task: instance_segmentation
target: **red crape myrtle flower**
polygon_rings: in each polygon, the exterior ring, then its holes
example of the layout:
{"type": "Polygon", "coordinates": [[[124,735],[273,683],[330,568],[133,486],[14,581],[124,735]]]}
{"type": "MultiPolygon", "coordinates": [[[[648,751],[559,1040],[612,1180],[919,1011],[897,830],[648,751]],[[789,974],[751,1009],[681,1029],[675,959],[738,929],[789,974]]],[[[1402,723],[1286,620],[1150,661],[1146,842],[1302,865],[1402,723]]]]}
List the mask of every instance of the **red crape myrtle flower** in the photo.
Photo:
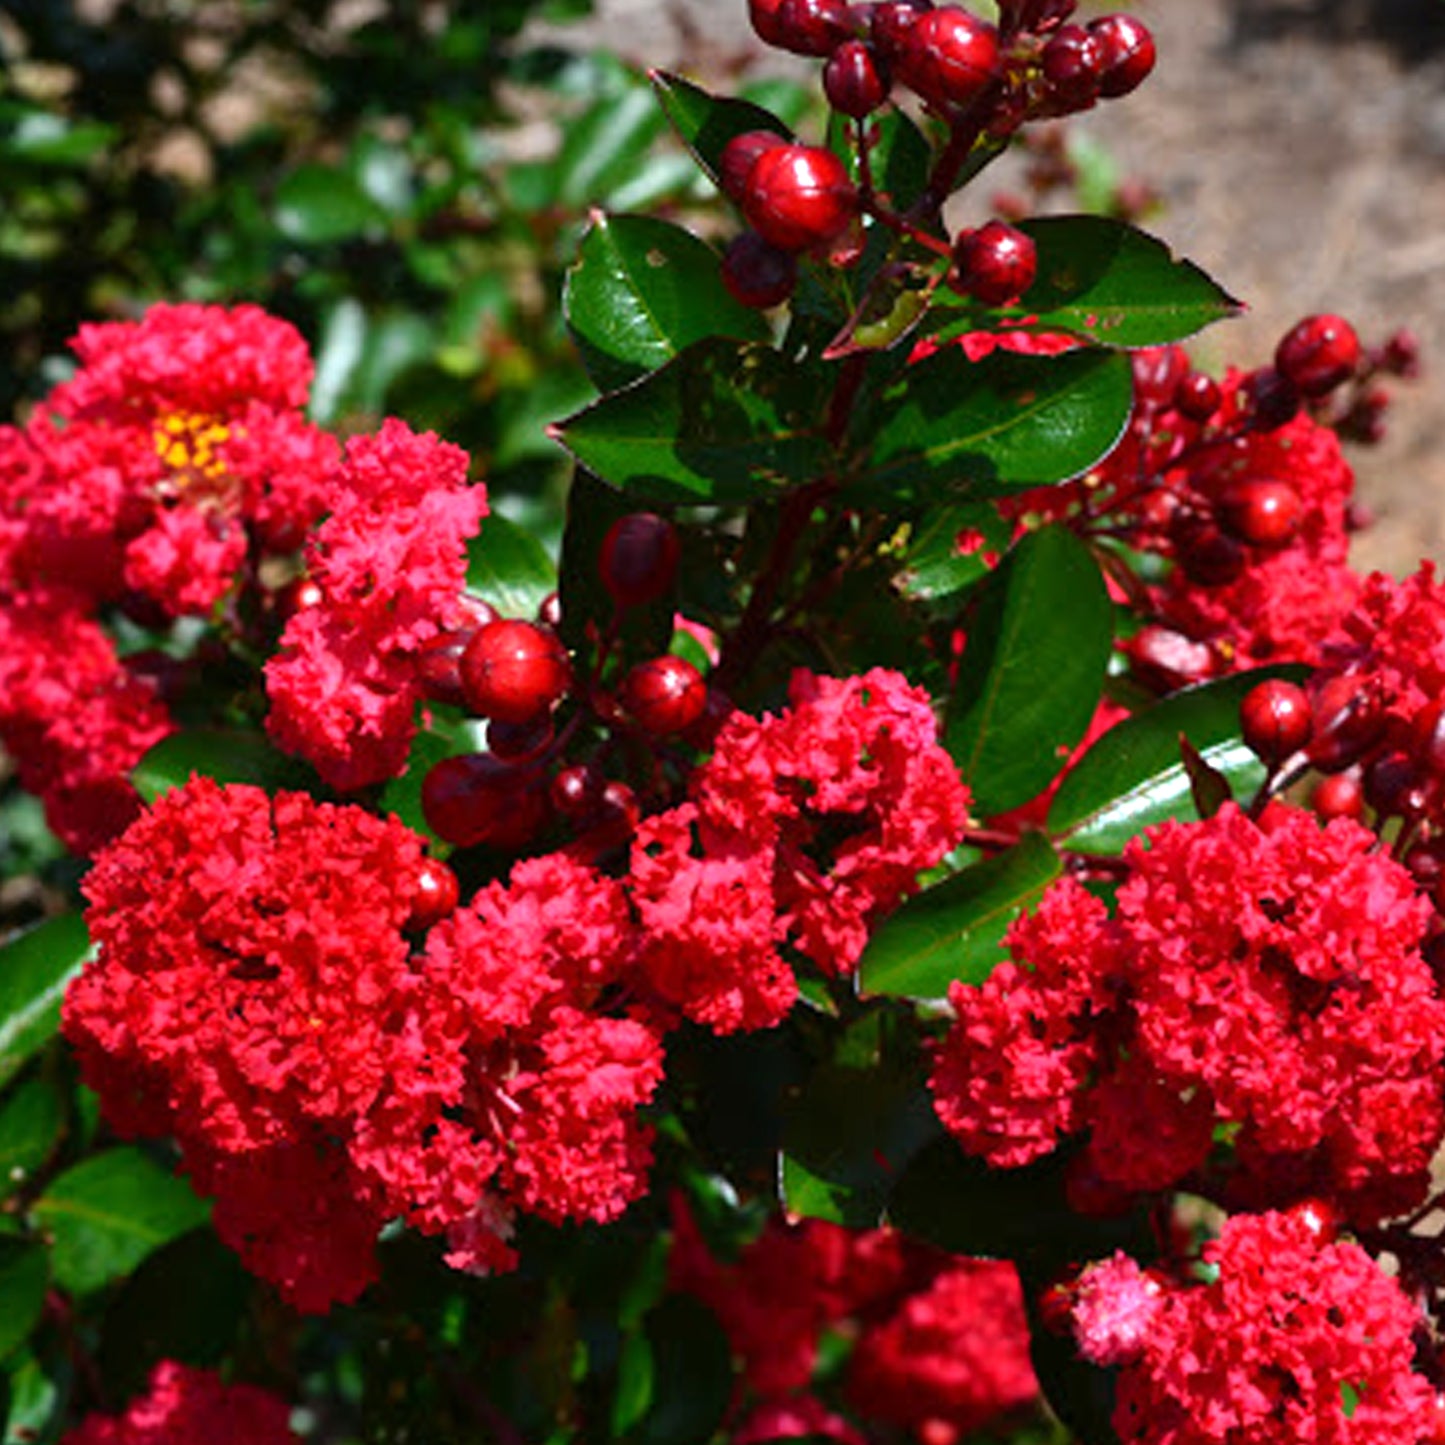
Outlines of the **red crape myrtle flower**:
{"type": "Polygon", "coordinates": [[[949,995],[958,1018],[936,1055],[932,1084],[939,1115],[967,1149],[1001,1166],[1017,1166],[1050,1153],[1061,1136],[1090,1131],[1082,1172],[1124,1191],[1164,1188],[1205,1167],[1218,1126],[1233,1126],[1233,1169],[1219,1183],[1238,1198],[1288,1203],[1306,1193],[1332,1200],[1351,1218],[1373,1222],[1424,1198],[1430,1159],[1445,1130],[1445,1006],[1419,949],[1431,910],[1402,866],[1374,851],[1375,835],[1347,819],[1322,828],[1306,811],[1277,804],[1256,824],[1231,804],[1206,821],[1157,827],[1125,852],[1131,873],[1119,890],[1115,916],[1074,881],[1060,881],[1008,935],[1012,957],[981,987],[953,984],[949,995]]]}
{"type": "Polygon", "coordinates": [[[350,441],[329,515],[308,546],[308,568],[322,596],[318,604],[295,613],[285,630],[280,651],[266,666],[270,733],[283,748],[307,758],[332,786],[347,791],[400,774],[405,764],[421,688],[414,661],[423,644],[460,619],[468,540],[487,511],[485,487],[467,485],[467,453],[429,433],[418,434],[392,418],[375,434],[350,441]]]}
{"type": "Polygon", "coordinates": [[[283,1400],[258,1387],[242,1384],[225,1385],[216,1373],[167,1360],[156,1365],[149,1377],[146,1393],[132,1401],[122,1414],[115,1416],[93,1414],[61,1438],[61,1445],[299,1445],[300,1437],[289,1428],[289,1407],[283,1400]]]}
{"type": "Polygon", "coordinates": [[[1216,1273],[1211,1283],[1166,1288],[1159,1296],[1137,1358],[1120,1369],[1113,1423],[1124,1445],[1399,1445],[1414,1445],[1425,1436],[1434,1411],[1434,1390],[1413,1368],[1413,1331],[1421,1318],[1398,1285],[1358,1245],[1324,1240],[1306,1210],[1231,1218],[1203,1257],[1216,1273]]]}
{"type": "Polygon", "coordinates": [[[354,808],[196,779],[164,796],[100,857],[85,884],[98,956],[68,991],[62,1024],[112,1126],[127,1136],[174,1135],[199,1191],[214,1196],[217,1233],[301,1310],[316,1311],[356,1296],[375,1275],[374,1239],[385,1220],[402,1217],[429,1233],[447,1233],[459,1268],[507,1268],[516,1260],[505,1240],[517,1208],[551,1219],[611,1219],[645,1188],[650,1135],[634,1116],[661,1079],[661,1046],[649,1028],[594,1008],[628,925],[617,885],[565,860],[538,859],[430,932],[427,956],[415,958],[407,932],[423,861],[421,840],[398,822],[354,808]]]}
{"type": "Polygon", "coordinates": [[[72,343],[81,366],[73,377],[53,390],[27,426],[0,446],[0,512],[12,530],[10,569],[20,584],[55,582],[82,589],[100,602],[130,589],[175,614],[204,614],[227,591],[253,544],[259,551],[293,552],[323,510],[337,452],[335,440],[306,422],[303,415],[313,369],[305,343],[293,327],[253,306],[223,307],[184,304],[153,306],[140,321],[85,325],[72,343]]]}
{"type": "Polygon", "coordinates": [[[790,707],[775,716],[732,715],[717,736],[714,755],[693,777],[692,802],[644,822],[634,845],[630,894],[642,925],[642,966],[657,993],[687,1016],[720,1032],[771,1026],[783,1018],[796,996],[796,981],[781,949],[793,950],[827,974],[844,975],[855,965],[876,922],[916,888],[918,874],[957,845],[966,823],[968,796],[953,762],[937,741],[937,727],[927,695],[893,671],[874,669],[860,676],[838,679],[798,671],[790,684],[790,707]]]}

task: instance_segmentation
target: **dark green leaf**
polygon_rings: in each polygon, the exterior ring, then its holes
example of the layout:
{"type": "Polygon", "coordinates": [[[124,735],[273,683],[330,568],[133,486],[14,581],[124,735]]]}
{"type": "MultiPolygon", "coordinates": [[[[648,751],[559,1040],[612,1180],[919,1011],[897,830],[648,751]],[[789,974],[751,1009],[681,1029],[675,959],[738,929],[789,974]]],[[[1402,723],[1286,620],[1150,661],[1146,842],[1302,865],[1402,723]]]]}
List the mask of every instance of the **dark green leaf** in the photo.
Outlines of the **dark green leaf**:
{"type": "Polygon", "coordinates": [[[1195,809],[1201,818],[1212,817],[1224,804],[1232,800],[1232,791],[1228,780],[1208,763],[1184,734],[1180,734],[1179,743],[1181,758],[1189,778],[1191,796],[1195,809]]]}
{"type": "Polygon", "coordinates": [[[968,868],[909,899],[875,931],[859,964],[859,981],[863,992],[930,1000],[946,998],[949,983],[955,979],[976,984],[984,981],[1003,957],[1002,939],[1010,923],[1033,903],[1062,871],[1058,856],[1040,833],[1025,833],[1016,846],[968,868]]]}
{"type": "Polygon", "coordinates": [[[1129,348],[1180,341],[1215,321],[1239,313],[1241,305],[1192,262],[1176,259],[1163,242],[1121,221],[1098,216],[1035,217],[1019,227],[1034,238],[1038,249],[1038,276],[1023,302],[1004,313],[1029,317],[1030,326],[1041,331],[1068,331],[1100,344],[1129,348]]]}
{"type": "Polygon", "coordinates": [[[641,216],[610,216],[598,211],[583,241],[577,262],[568,274],[564,294],[565,317],[594,381],[603,392],[620,387],[667,363],[687,346],[708,336],[723,335],[746,340],[767,340],[768,328],[759,312],[739,304],[721,283],[718,254],[688,231],[663,221],[641,216]]]}
{"type": "Polygon", "coordinates": [[[344,171],[324,165],[302,165],[289,173],[277,188],[274,205],[274,222],[280,233],[288,239],[306,244],[322,244],[345,240],[358,235],[384,219],[384,214],[354,177],[344,171]]]}
{"type": "Polygon", "coordinates": [[[907,1161],[937,1134],[938,1124],[919,1068],[887,1063],[873,1067],[854,1067],[832,1062],[816,1070],[787,1111],[779,1180],[784,1206],[790,1216],[816,1217],[854,1228],[871,1228],[879,1224],[887,1198],[907,1161]]]}
{"type": "Polygon", "coordinates": [[[753,130],[770,130],[788,139],[792,138],[790,128],[769,110],[747,101],[715,96],[682,77],[662,71],[654,71],[651,78],[664,114],[684,143],[715,183],[718,179],[720,158],[728,142],[737,135],[753,130]]]}
{"type": "Polygon", "coordinates": [[[991,502],[946,504],[929,510],[917,525],[904,558],[904,567],[897,579],[906,596],[928,602],[952,595],[980,581],[1007,551],[1013,536],[1013,523],[1003,518],[991,502]]]}
{"type": "Polygon", "coordinates": [[[945,487],[983,498],[1064,480],[1086,470],[1110,451],[1122,433],[1134,401],[1128,358],[1101,349],[1085,348],[1049,358],[998,352],[971,363],[958,346],[945,346],[928,359],[910,367],[884,390],[875,407],[860,410],[860,426],[877,429],[870,450],[855,470],[849,485],[872,502],[893,498],[938,502],[945,487]]]}
{"type": "Polygon", "coordinates": [[[712,1439],[726,1410],[734,1386],[730,1348],[716,1317],[700,1303],[684,1295],[673,1295],[647,1316],[646,1335],[651,1355],[652,1385],[651,1409],[631,1438],[639,1445],[699,1445],[712,1439]]]}
{"type": "Polygon", "coordinates": [[[1226,779],[1235,796],[1248,797],[1264,779],[1263,763],[1240,739],[1239,706],[1245,694],[1261,681],[1274,676],[1299,681],[1307,670],[1297,667],[1260,669],[1182,691],[1124,720],[1098,740],[1063,780],[1050,808],[1047,825],[1050,835],[1073,851],[1114,855],[1147,827],[1169,819],[1192,820],[1198,816],[1178,742],[1183,733],[1209,767],[1226,779]]]}
{"type": "Polygon", "coordinates": [[[820,378],[797,367],[768,348],[716,338],[696,343],[660,370],[560,422],[552,433],[590,470],[637,502],[747,504],[816,478],[829,452],[821,434],[820,378]]]}
{"type": "Polygon", "coordinates": [[[129,1273],[156,1249],[207,1221],[209,1208],[182,1179],[162,1168],[137,1148],[115,1148],[88,1159],[56,1178],[34,1206],[35,1217],[53,1238],[53,1267],[57,1283],[74,1294],[85,1294],[129,1273]]]}
{"type": "Polygon", "coordinates": [[[1028,801],[1051,782],[1088,727],[1100,697],[1112,645],[1113,610],[1099,569],[1088,547],[1063,527],[1049,527],[1027,534],[983,586],[978,606],[967,623],[968,639],[945,728],[945,742],[973,793],[974,810],[983,816],[1003,812],[1028,801]]]}
{"type": "Polygon", "coordinates": [[[557,572],[545,549],[533,534],[500,514],[493,513],[484,519],[479,534],[468,543],[467,585],[469,590],[489,603],[504,617],[532,619],[543,601],[557,588],[557,572]]]}
{"type": "Polygon", "coordinates": [[[69,914],[49,919],[0,947],[0,1086],[4,1085],[34,1053],[44,1046],[57,1032],[61,1002],[66,988],[90,954],[90,941],[81,915],[69,914]]]}
{"type": "Polygon", "coordinates": [[[46,1078],[31,1078],[18,1086],[14,1092],[0,1104],[0,1200],[27,1184],[33,1171],[43,1165],[55,1146],[63,1121],[61,1102],[54,1085],[46,1078]]]}
{"type": "Polygon", "coordinates": [[[269,791],[285,788],[305,788],[310,775],[303,765],[275,749],[262,732],[214,729],[175,733],[159,742],[144,755],[132,772],[132,782],[148,804],[168,791],[187,782],[194,773],[220,782],[253,784],[269,791]]]}
{"type": "Polygon", "coordinates": [[[13,1238],[0,1238],[0,1360],[4,1360],[25,1340],[41,1315],[48,1283],[48,1263],[46,1251],[39,1243],[13,1238]]]}

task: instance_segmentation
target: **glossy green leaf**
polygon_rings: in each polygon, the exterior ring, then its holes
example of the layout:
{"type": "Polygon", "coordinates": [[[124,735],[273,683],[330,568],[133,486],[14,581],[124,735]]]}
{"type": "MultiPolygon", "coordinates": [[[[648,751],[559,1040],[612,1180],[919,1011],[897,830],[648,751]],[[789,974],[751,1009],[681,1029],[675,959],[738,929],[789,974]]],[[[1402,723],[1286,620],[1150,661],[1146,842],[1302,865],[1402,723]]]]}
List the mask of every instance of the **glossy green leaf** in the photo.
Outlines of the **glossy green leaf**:
{"type": "Polygon", "coordinates": [[[664,114],[686,146],[716,184],[718,178],[720,157],[728,142],[737,135],[753,130],[770,130],[788,139],[792,138],[790,128],[768,109],[744,100],[716,96],[680,76],[662,71],[654,71],[651,78],[664,114]]]}
{"type": "Polygon", "coordinates": [[[611,189],[628,181],[639,169],[646,149],[665,126],[653,95],[648,88],[640,83],[620,93],[604,95],[563,127],[561,148],[555,163],[556,203],[575,212],[590,203],[605,202],[611,189]]]}
{"type": "Polygon", "coordinates": [[[1276,676],[1300,681],[1306,670],[1297,666],[1260,669],[1181,691],[1119,723],[1096,742],[1065,777],[1051,805],[1046,823],[1050,835],[1073,851],[1114,855],[1147,827],[1171,819],[1194,820],[1198,815],[1179,741],[1185,735],[1206,764],[1228,781],[1237,798],[1248,799],[1264,779],[1264,765],[1240,739],[1239,706],[1245,694],[1261,681],[1276,676]]]}
{"type": "Polygon", "coordinates": [[[187,781],[193,774],[211,778],[219,782],[251,784],[270,791],[285,788],[305,788],[311,775],[302,763],[278,751],[261,732],[224,729],[201,729],[172,734],[150,749],[135,766],[131,780],[147,803],[187,781]]]}
{"type": "Polygon", "coordinates": [[[864,1068],[833,1062],[815,1070],[786,1112],[780,1170],[781,1196],[789,1216],[819,1218],[858,1229],[878,1225],[890,1192],[907,1161],[937,1134],[938,1124],[916,1060],[912,1067],[901,1067],[891,1062],[864,1068]]]}
{"type": "Polygon", "coordinates": [[[1011,849],[967,868],[909,899],[874,932],[858,966],[862,992],[937,1001],[946,997],[949,983],[956,979],[975,984],[983,982],[1006,955],[1001,942],[1010,923],[1033,904],[1063,869],[1059,858],[1043,835],[1029,832],[1011,849]]]}
{"type": "Polygon", "coordinates": [[[39,1319],[43,1308],[49,1275],[47,1252],[39,1243],[16,1238],[0,1238],[0,1362],[10,1355],[27,1337],[39,1319]]]}
{"type": "Polygon", "coordinates": [[[911,536],[897,582],[906,595],[919,601],[933,601],[955,594],[985,578],[1010,547],[1014,524],[1002,517],[991,502],[949,504],[929,509],[919,520],[911,536]]]}
{"type": "Polygon", "coordinates": [[[655,373],[569,417],[554,428],[552,433],[588,469],[638,502],[747,504],[816,478],[829,452],[821,434],[821,378],[794,365],[769,348],[716,338],[697,343],[655,373]]]}
{"type": "Polygon", "coordinates": [[[884,390],[875,407],[861,410],[859,426],[877,430],[869,452],[852,471],[851,490],[874,502],[893,498],[937,503],[947,488],[976,498],[999,495],[1072,477],[1088,469],[1112,449],[1127,423],[1133,401],[1131,371],[1126,356],[1090,347],[1048,358],[997,352],[971,363],[957,346],[945,346],[926,360],[909,367],[884,390]]]}
{"type": "Polygon", "coordinates": [[[135,1148],[115,1148],[89,1158],[56,1178],[34,1206],[34,1216],[53,1239],[52,1256],[56,1282],[74,1294],[85,1294],[131,1272],[155,1250],[206,1221],[210,1209],[183,1180],[154,1162],[148,1155],[135,1148]]]}
{"type": "Polygon", "coordinates": [[[1030,326],[1041,331],[1066,331],[1103,345],[1125,347],[1150,346],[1183,340],[1211,323],[1238,313],[1243,308],[1196,264],[1176,258],[1164,242],[1124,222],[1100,216],[1035,217],[1019,227],[1034,238],[1038,249],[1038,276],[1023,302],[1003,314],[1029,318],[1030,326]]]}
{"type": "Polygon", "coordinates": [[[347,240],[360,234],[384,219],[384,214],[355,178],[343,170],[319,164],[302,165],[289,173],[277,188],[274,203],[274,222],[279,232],[290,240],[306,244],[322,244],[347,240]]]}
{"type": "Polygon", "coordinates": [[[1031,799],[1054,779],[1069,751],[1082,739],[1100,698],[1112,645],[1113,611],[1101,573],[1089,548],[1064,527],[1049,526],[1026,535],[990,578],[966,624],[968,640],[947,714],[944,741],[972,792],[974,812],[985,816],[1007,811],[1031,799]]]}
{"type": "Polygon", "coordinates": [[[14,1092],[0,1102],[0,1200],[28,1184],[34,1171],[44,1164],[54,1148],[63,1123],[62,1105],[54,1084],[48,1079],[35,1076],[18,1085],[14,1092]]]}
{"type": "Polygon", "coordinates": [[[567,322],[595,384],[604,392],[623,386],[667,363],[689,345],[714,334],[759,341],[768,339],[768,327],[759,312],[737,303],[720,280],[720,258],[712,248],[682,228],[655,218],[595,213],[575,264],[568,274],[563,300],[567,322]]]}
{"type": "Polygon", "coordinates": [[[35,1053],[57,1033],[61,1003],[66,988],[90,954],[90,941],[81,915],[67,914],[47,920],[0,947],[0,1087],[35,1053]]]}
{"type": "Polygon", "coordinates": [[[467,585],[469,590],[489,603],[504,617],[532,619],[543,602],[557,587],[557,572],[546,550],[533,534],[500,514],[493,513],[484,519],[479,534],[468,543],[467,585]]]}
{"type": "Polygon", "coordinates": [[[114,126],[96,122],[73,123],[61,116],[45,111],[36,110],[22,116],[6,135],[0,136],[0,155],[13,160],[48,166],[79,167],[98,159],[118,141],[120,132],[114,126]]]}

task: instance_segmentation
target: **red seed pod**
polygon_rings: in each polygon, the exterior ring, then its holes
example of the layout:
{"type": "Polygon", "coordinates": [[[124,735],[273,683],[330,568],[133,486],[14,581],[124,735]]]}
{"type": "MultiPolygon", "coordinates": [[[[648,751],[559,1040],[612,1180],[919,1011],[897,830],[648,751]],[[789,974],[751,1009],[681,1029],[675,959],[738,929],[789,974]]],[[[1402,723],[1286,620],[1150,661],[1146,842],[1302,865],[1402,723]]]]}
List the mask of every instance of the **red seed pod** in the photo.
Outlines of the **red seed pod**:
{"type": "Polygon", "coordinates": [[[830,151],[820,147],[790,144],[765,150],[753,163],[743,193],[742,208],[750,224],[767,242],[785,251],[800,251],[828,241],[845,230],[857,211],[858,199],[844,163],[830,151]]]}
{"type": "Polygon", "coordinates": [[[571,683],[571,670],[565,648],[551,631],[526,621],[500,620],[479,629],[461,656],[460,669],[468,706],[480,716],[508,723],[526,723],[551,709],[566,693],[571,683]]]}
{"type": "Polygon", "coordinates": [[[1200,424],[1207,422],[1217,414],[1222,403],[1222,391],[1217,382],[1204,373],[1191,371],[1181,379],[1174,393],[1174,407],[1186,418],[1200,424]]]}
{"type": "Polygon", "coordinates": [[[1156,61],[1156,47],[1151,32],[1132,15],[1116,14],[1098,18],[1089,24],[1089,30],[1100,43],[1103,51],[1100,94],[1107,98],[1116,98],[1128,94],[1139,86],[1152,70],[1156,61]]]}
{"type": "Polygon", "coordinates": [[[759,129],[740,133],[732,138],[723,149],[719,161],[719,184],[724,193],[741,206],[748,177],[755,162],[764,152],[790,143],[787,138],[771,130],[759,129]]]}
{"type": "Polygon", "coordinates": [[[969,106],[1000,75],[1001,58],[996,27],[955,6],[945,6],[925,13],[903,31],[895,53],[895,78],[934,105],[969,106]]]}
{"type": "Polygon", "coordinates": [[[725,251],[721,265],[721,277],[729,293],[742,305],[761,310],[782,304],[792,295],[797,283],[798,269],[794,255],[769,243],[756,233],[749,231],[737,236],[725,251]]]}
{"type": "Polygon", "coordinates": [[[635,665],[624,678],[618,694],[619,701],[629,716],[646,731],[655,735],[667,735],[682,732],[701,718],[707,707],[707,685],[696,667],[681,657],[666,654],[635,665]]]}
{"type": "Polygon", "coordinates": [[[1308,742],[1312,733],[1313,715],[1309,700],[1302,688],[1283,680],[1275,679],[1260,684],[1247,693],[1241,704],[1241,725],[1244,742],[1271,768],[1276,768],[1308,742]]]}
{"type": "Polygon", "coordinates": [[[756,34],[768,45],[778,46],[782,44],[782,32],[778,16],[783,0],[748,0],[748,8],[750,21],[756,34]]]}
{"type": "Polygon", "coordinates": [[[1002,306],[1017,300],[1033,285],[1037,272],[1037,250],[1033,239],[1018,229],[996,220],[975,230],[962,233],[953,249],[959,287],[984,305],[1002,306]]]}
{"type": "Polygon", "coordinates": [[[1285,335],[1276,349],[1275,364],[1278,371],[1305,397],[1319,397],[1336,388],[1354,374],[1361,361],[1361,347],[1355,330],[1343,318],[1333,315],[1317,315],[1303,319],[1285,335]]]}
{"type": "Polygon", "coordinates": [[[1172,402],[1189,368],[1188,357],[1182,349],[1173,345],[1139,349],[1130,353],[1136,405],[1142,406],[1163,407],[1172,402]]]}
{"type": "Polygon", "coordinates": [[[1296,534],[1303,516],[1303,503],[1297,490],[1288,483],[1265,479],[1257,479],[1228,487],[1218,500],[1218,513],[1221,524],[1234,536],[1252,545],[1264,548],[1277,548],[1288,544],[1296,534]]]}
{"type": "Polygon", "coordinates": [[[874,111],[887,99],[890,87],[886,71],[874,49],[860,40],[849,40],[835,49],[823,70],[823,87],[830,105],[842,114],[859,120],[874,111]]]}
{"type": "Polygon", "coordinates": [[[922,15],[934,9],[934,0],[884,0],[873,6],[869,21],[869,37],[879,56],[886,63],[896,59],[906,34],[922,15]]]}
{"type": "Polygon", "coordinates": [[[453,913],[459,901],[459,885],[456,876],[448,866],[438,860],[428,857],[422,859],[420,870],[414,882],[408,928],[415,930],[426,930],[453,913]]]}
{"type": "Polygon", "coordinates": [[[1413,759],[1404,751],[1394,749],[1375,755],[1364,767],[1362,782],[1365,799],[1380,817],[1399,816],[1418,816],[1424,809],[1426,798],[1419,771],[1413,759]]]}
{"type": "Polygon", "coordinates": [[[776,28],[780,38],[773,43],[796,54],[819,58],[829,56],[836,48],[854,35],[856,30],[854,17],[846,0],[782,0],[775,13],[776,28]]]}
{"type": "Polygon", "coordinates": [[[599,570],[603,585],[619,608],[644,606],[665,596],[675,581],[681,549],[677,529],[668,519],[651,512],[638,512],[618,518],[605,535],[600,549],[599,570]]]}
{"type": "Polygon", "coordinates": [[[555,736],[551,714],[547,712],[521,724],[494,720],[488,722],[486,734],[487,746],[492,754],[503,761],[515,764],[536,758],[550,746],[555,736]]]}
{"type": "Polygon", "coordinates": [[[461,658],[477,629],[466,627],[439,633],[419,647],[415,660],[419,685],[423,696],[429,700],[457,706],[467,706],[460,668],[461,658]]]}
{"type": "Polygon", "coordinates": [[[1105,52],[1103,45],[1096,35],[1079,25],[1064,25],[1057,30],[1045,45],[1040,57],[1043,72],[1051,97],[1069,108],[1082,109],[1092,104],[1100,92],[1105,52]]]}
{"type": "Polygon", "coordinates": [[[435,764],[424,777],[421,792],[423,814],[430,830],[443,840],[461,848],[486,844],[501,848],[521,847],[533,837],[546,816],[546,799],[534,768],[509,764],[488,753],[451,756],[435,764]]]}
{"type": "Polygon", "coordinates": [[[1316,785],[1311,795],[1310,806],[1320,818],[1327,821],[1337,818],[1360,819],[1364,811],[1364,793],[1357,771],[1349,771],[1324,777],[1316,785]]]}
{"type": "Polygon", "coordinates": [[[1323,772],[1340,772],[1361,759],[1383,739],[1388,719],[1379,691],[1349,673],[1330,677],[1312,696],[1314,723],[1308,754],[1312,766],[1323,772]]]}

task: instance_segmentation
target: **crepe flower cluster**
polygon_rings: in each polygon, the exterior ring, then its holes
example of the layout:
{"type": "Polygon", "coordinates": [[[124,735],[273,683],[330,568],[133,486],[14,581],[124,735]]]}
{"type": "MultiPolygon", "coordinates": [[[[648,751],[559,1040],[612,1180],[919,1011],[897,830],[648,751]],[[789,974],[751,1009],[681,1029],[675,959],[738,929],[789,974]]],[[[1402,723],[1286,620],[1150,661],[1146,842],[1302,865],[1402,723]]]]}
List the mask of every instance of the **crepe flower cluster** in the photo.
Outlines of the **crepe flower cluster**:
{"type": "Polygon", "coordinates": [[[734,715],[717,735],[714,756],[694,775],[690,802],[644,822],[634,845],[629,892],[642,924],[642,966],[655,992],[690,1018],[721,1032],[772,1026],[787,1013],[798,988],[787,955],[802,957],[830,976],[844,975],[854,966],[876,921],[915,889],[918,875],[955,847],[964,830],[969,796],[939,741],[927,694],[890,670],[878,669],[841,680],[798,671],[789,690],[790,707],[775,716],[734,715]]]}
{"type": "Polygon", "coordinates": [[[299,1445],[300,1437],[289,1428],[289,1408],[283,1400],[255,1386],[240,1384],[227,1385],[213,1372],[165,1360],[152,1369],[145,1394],[132,1401],[120,1415],[93,1414],[61,1438],[61,1445],[299,1445]]]}
{"type": "Polygon", "coordinates": [[[628,918],[618,885],[564,859],[536,860],[430,931],[424,956],[414,956],[408,934],[422,870],[421,840],[400,824],[353,808],[198,779],[166,795],[99,859],[85,882],[98,957],[68,990],[62,1025],[111,1124],[125,1136],[174,1136],[197,1189],[215,1197],[215,1229],[251,1269],[306,1312],[354,1298],[376,1274],[375,1240],[382,1223],[398,1217],[448,1240],[452,1265],[479,1272],[516,1263],[507,1241],[517,1209],[553,1220],[610,1220],[645,1189],[651,1134],[636,1116],[662,1077],[662,1046],[650,1028],[602,1008],[600,996],[627,955],[628,918]]]}
{"type": "MultiPolygon", "coordinates": [[[[1152,1296],[1149,1323],[1109,1362],[1120,1364],[1113,1422],[1123,1445],[1299,1445],[1413,1445],[1430,1436],[1436,1402],[1429,1381],[1412,1371],[1415,1329],[1421,1318],[1398,1285],[1357,1245],[1329,1240],[1310,1210],[1235,1216],[1226,1222],[1220,1238],[1203,1251],[1210,1282],[1168,1285],[1152,1296]]],[[[1116,1281],[1134,1302],[1121,1270],[1116,1281]]]]}
{"type": "Polygon", "coordinates": [[[937,1050],[931,1081],[938,1113],[966,1150],[1007,1168],[1049,1155],[1064,1136],[1089,1135],[1073,1177],[1119,1194],[1165,1188],[1187,1178],[1231,1198],[1278,1205],[1308,1195],[1328,1199],[1355,1221],[1376,1221],[1424,1199],[1432,1154],[1445,1131],[1445,1005],[1419,949],[1431,909],[1403,867],[1375,851],[1375,834],[1345,819],[1322,828],[1308,812],[1275,804],[1257,824],[1231,804],[1205,822],[1163,825],[1129,846],[1115,914],[1071,878],[1056,883],[1008,935],[1011,957],[981,987],[954,983],[949,994],[957,1019],[937,1050]],[[1227,1161],[1211,1155],[1220,1136],[1233,1143],[1227,1161]]]}
{"type": "Polygon", "coordinates": [[[848,1338],[852,1346],[840,1384],[842,1402],[857,1421],[909,1430],[917,1438],[942,1445],[1030,1410],[1038,1398],[1020,1283],[1012,1263],[952,1257],[886,1230],[852,1231],[815,1218],[791,1225],[773,1219],[732,1264],[712,1256],[685,1207],[674,1203],[675,1238],[669,1269],[673,1288],[696,1297],[715,1313],[743,1367],[735,1407],[747,1410],[743,1439],[755,1422],[771,1418],[777,1427],[795,1414],[829,1438],[852,1439],[809,1390],[819,1387],[819,1345],[825,1331],[848,1338]]]}
{"type": "Polygon", "coordinates": [[[23,428],[0,427],[0,739],[17,762],[24,786],[44,801],[50,826],[71,849],[87,855],[114,836],[137,814],[140,802],[126,781],[130,768],[173,727],[153,683],[119,656],[102,624],[104,610],[119,604],[150,619],[207,614],[264,553],[290,553],[321,514],[339,450],[331,437],[303,420],[312,367],[304,342],[293,327],[253,307],[178,306],[153,307],[140,322],[86,325],[74,341],[79,371],[50,394],[23,428]]]}
{"type": "Polygon", "coordinates": [[[309,760],[331,786],[348,791],[399,774],[405,765],[421,685],[413,662],[422,645],[459,620],[466,569],[466,540],[475,534],[487,508],[485,487],[467,485],[467,453],[429,433],[418,434],[393,418],[376,434],[349,442],[329,515],[307,548],[308,571],[321,600],[293,615],[282,638],[280,653],[266,665],[270,732],[281,746],[309,760]]]}

